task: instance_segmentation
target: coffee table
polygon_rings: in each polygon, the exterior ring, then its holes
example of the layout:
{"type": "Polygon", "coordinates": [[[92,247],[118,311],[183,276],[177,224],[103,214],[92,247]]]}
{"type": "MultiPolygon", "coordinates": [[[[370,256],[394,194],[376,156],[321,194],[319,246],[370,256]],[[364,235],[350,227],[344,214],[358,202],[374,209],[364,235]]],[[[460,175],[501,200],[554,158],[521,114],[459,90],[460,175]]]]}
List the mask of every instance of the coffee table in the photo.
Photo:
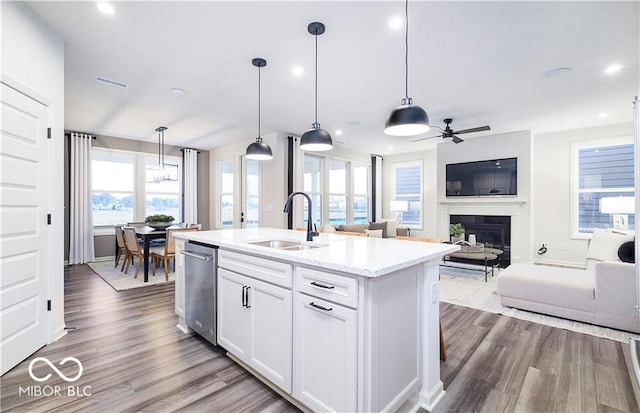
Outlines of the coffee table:
{"type": "Polygon", "coordinates": [[[490,271],[493,278],[495,266],[499,264],[499,258],[503,251],[499,249],[485,247],[483,252],[457,252],[449,254],[443,257],[443,261],[440,265],[455,268],[462,268],[474,271],[479,271],[484,272],[485,283],[487,281],[487,277],[490,271]],[[453,265],[452,262],[457,262],[471,264],[484,263],[484,268],[472,268],[453,265]]]}

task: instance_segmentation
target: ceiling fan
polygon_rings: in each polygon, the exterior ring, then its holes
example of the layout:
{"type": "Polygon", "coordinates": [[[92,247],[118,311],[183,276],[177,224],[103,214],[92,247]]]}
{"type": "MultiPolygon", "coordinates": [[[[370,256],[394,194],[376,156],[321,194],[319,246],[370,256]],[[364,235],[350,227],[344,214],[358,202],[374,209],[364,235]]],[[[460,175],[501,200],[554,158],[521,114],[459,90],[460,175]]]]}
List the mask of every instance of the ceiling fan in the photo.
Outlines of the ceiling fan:
{"type": "Polygon", "coordinates": [[[443,133],[438,135],[416,139],[411,141],[414,142],[438,137],[442,137],[443,139],[452,138],[453,142],[457,144],[462,142],[464,140],[455,135],[460,134],[476,132],[485,131],[492,129],[487,125],[473,128],[454,131],[449,127],[453,120],[452,118],[448,118],[444,119],[445,126],[446,125],[444,129],[434,125],[433,127],[441,131],[443,133]]]}

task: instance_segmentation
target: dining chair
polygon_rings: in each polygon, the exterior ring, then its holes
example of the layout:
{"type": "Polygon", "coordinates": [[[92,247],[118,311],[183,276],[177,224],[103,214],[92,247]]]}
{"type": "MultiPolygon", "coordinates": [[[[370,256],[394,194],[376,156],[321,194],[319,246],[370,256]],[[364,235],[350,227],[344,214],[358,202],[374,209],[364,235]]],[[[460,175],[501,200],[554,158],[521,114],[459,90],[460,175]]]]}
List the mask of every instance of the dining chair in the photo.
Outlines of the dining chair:
{"type": "Polygon", "coordinates": [[[137,278],[139,270],[143,263],[144,257],[143,251],[140,249],[140,245],[138,243],[138,238],[135,232],[135,228],[131,227],[124,227],[123,230],[124,236],[124,240],[129,254],[125,257],[124,272],[126,275],[131,264],[136,265],[136,269],[134,279],[137,278]],[[138,258],[137,266],[134,262],[134,256],[138,258]]]}
{"type": "MultiPolygon", "coordinates": [[[[442,240],[437,238],[421,237],[397,236],[396,239],[401,240],[414,241],[418,242],[437,243],[442,243],[442,240]]],[[[445,362],[447,357],[446,347],[443,334],[443,329],[441,321],[439,324],[439,330],[440,352],[440,359],[445,362]]]]}
{"type": "Polygon", "coordinates": [[[128,227],[135,227],[146,226],[146,222],[129,222],[125,225],[128,227]]]}
{"type": "Polygon", "coordinates": [[[124,255],[124,259],[121,270],[122,272],[127,259],[129,253],[124,240],[124,234],[122,226],[116,224],[115,229],[117,247],[118,249],[116,254],[114,267],[118,266],[120,258],[124,255]]]}
{"type": "Polygon", "coordinates": [[[187,231],[198,231],[198,227],[191,227],[187,228],[167,228],[166,241],[164,247],[154,247],[150,249],[150,255],[152,263],[152,275],[154,276],[159,262],[162,261],[165,273],[165,280],[168,281],[169,277],[169,261],[174,259],[174,268],[175,266],[175,239],[174,235],[176,232],[187,231]]]}

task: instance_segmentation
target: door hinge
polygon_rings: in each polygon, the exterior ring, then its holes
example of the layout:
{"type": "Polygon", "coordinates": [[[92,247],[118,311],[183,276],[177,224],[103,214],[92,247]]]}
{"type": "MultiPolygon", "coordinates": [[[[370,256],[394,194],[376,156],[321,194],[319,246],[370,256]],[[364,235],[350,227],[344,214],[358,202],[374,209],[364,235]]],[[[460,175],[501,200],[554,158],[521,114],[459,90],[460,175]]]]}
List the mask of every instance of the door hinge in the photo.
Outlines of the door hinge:
{"type": "Polygon", "coordinates": [[[47,311],[51,311],[51,300],[47,300],[47,311]]]}
{"type": "Polygon", "coordinates": [[[49,128],[47,128],[47,139],[51,139],[52,137],[52,130],[49,126],[49,128]]]}
{"type": "Polygon", "coordinates": [[[50,225],[51,225],[51,214],[47,214],[47,224],[50,225]]]}

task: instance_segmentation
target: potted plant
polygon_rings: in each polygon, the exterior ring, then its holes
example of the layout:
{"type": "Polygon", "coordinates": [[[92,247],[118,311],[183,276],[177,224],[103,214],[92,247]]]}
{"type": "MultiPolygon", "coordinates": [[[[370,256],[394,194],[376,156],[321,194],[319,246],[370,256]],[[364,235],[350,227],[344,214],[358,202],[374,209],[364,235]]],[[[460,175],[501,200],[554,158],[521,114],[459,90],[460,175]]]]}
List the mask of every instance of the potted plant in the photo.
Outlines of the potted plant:
{"type": "Polygon", "coordinates": [[[145,218],[145,223],[149,226],[154,228],[158,230],[166,228],[172,224],[174,220],[174,217],[170,215],[158,214],[150,215],[145,218]]]}
{"type": "Polygon", "coordinates": [[[455,243],[460,241],[464,241],[464,239],[465,229],[461,223],[456,223],[454,224],[450,224],[449,230],[451,237],[451,242],[455,244],[455,243]]]}

